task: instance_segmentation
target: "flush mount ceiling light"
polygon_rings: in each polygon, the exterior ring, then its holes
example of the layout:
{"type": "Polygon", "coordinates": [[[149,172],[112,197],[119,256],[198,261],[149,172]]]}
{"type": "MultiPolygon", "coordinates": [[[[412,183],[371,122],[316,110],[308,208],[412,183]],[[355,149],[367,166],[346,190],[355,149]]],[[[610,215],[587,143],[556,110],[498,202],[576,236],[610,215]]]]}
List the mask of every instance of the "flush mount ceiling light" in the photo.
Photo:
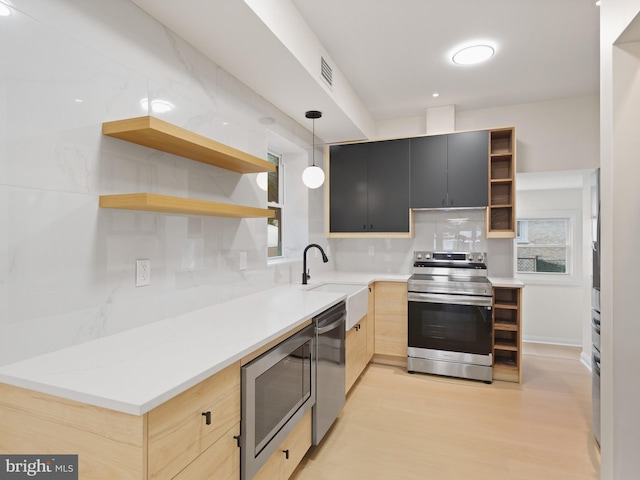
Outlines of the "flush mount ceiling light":
{"type": "Polygon", "coordinates": [[[319,167],[315,166],[315,119],[321,118],[322,112],[313,110],[305,112],[305,117],[312,119],[313,130],[312,134],[313,136],[312,144],[313,142],[312,155],[312,166],[307,167],[303,172],[302,177],[303,182],[308,188],[313,189],[320,187],[324,183],[325,177],[323,170],[319,167]]]}
{"type": "Polygon", "coordinates": [[[11,10],[7,5],[0,3],[0,16],[8,16],[12,14],[11,10]]]}
{"type": "Polygon", "coordinates": [[[493,46],[486,44],[477,44],[475,45],[470,45],[457,49],[451,58],[454,63],[460,65],[471,65],[483,62],[491,58],[495,54],[495,49],[493,46]]]}

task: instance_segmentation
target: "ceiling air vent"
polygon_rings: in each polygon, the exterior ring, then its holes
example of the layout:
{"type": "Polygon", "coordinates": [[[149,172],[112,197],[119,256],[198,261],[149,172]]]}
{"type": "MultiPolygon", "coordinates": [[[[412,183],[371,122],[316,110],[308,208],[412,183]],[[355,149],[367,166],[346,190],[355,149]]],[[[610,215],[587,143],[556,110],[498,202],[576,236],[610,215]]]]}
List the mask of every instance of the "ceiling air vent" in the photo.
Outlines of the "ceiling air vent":
{"type": "Polygon", "coordinates": [[[329,86],[332,86],[332,69],[330,66],[322,56],[321,59],[321,74],[322,78],[326,81],[329,86]]]}

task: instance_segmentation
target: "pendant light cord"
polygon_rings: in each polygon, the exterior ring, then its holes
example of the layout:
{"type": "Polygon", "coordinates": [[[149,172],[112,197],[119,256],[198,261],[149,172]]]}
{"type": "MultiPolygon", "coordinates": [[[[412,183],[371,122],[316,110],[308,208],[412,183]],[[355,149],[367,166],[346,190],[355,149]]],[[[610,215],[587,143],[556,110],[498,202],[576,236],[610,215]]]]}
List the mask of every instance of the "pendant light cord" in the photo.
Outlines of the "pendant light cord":
{"type": "Polygon", "coordinates": [[[312,166],[316,167],[315,166],[315,119],[312,119],[312,166]]]}

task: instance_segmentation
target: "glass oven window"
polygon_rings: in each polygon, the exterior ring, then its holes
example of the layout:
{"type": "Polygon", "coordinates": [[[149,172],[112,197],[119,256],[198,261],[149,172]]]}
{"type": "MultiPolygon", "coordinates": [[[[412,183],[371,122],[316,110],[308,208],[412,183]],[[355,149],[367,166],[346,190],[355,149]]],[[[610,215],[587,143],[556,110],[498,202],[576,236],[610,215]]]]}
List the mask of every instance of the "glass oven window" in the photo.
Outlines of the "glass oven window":
{"type": "Polygon", "coordinates": [[[255,455],[259,454],[262,449],[284,424],[311,395],[311,342],[307,342],[255,379],[255,455]]]}
{"type": "Polygon", "coordinates": [[[485,307],[462,305],[421,302],[409,302],[409,346],[428,349],[460,352],[485,355],[491,353],[492,343],[492,336],[491,311],[485,307]]]}

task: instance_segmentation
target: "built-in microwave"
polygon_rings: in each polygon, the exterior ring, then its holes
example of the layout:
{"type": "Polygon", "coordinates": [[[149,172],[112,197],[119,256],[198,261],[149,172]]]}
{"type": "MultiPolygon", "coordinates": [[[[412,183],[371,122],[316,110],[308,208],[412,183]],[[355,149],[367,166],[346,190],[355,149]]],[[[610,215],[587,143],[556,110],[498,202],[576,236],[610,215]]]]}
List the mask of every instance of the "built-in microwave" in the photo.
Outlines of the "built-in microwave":
{"type": "Polygon", "coordinates": [[[315,329],[311,324],[241,368],[241,406],[242,410],[241,431],[241,480],[251,479],[314,404],[316,399],[315,329]]]}

